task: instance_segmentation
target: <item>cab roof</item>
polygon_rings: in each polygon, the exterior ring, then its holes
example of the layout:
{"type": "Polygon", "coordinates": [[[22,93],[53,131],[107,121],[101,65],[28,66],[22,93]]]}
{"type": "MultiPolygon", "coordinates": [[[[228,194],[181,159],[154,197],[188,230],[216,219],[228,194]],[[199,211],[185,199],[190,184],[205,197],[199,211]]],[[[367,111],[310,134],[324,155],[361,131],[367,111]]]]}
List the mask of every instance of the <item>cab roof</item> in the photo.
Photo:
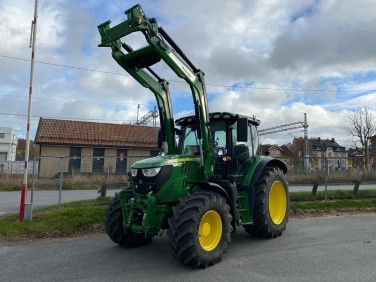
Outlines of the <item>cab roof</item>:
{"type": "MultiPolygon", "coordinates": [[[[239,119],[240,118],[247,118],[249,124],[254,124],[252,125],[259,126],[260,124],[260,120],[256,119],[254,116],[252,117],[247,116],[228,112],[215,112],[213,113],[209,113],[209,116],[210,122],[222,120],[229,120],[233,123],[239,119]]],[[[183,117],[176,120],[175,123],[178,126],[184,126],[195,123],[195,116],[190,116],[186,117],[183,117]]]]}

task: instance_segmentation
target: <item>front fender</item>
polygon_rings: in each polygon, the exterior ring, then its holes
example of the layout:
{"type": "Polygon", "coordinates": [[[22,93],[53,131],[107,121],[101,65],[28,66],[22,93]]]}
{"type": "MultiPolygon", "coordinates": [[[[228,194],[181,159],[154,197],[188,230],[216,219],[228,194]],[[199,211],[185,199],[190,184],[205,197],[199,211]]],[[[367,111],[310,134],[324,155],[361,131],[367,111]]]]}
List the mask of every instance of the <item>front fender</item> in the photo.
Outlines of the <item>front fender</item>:
{"type": "Polygon", "coordinates": [[[219,194],[224,197],[229,204],[231,204],[233,196],[232,198],[227,191],[221,186],[217,184],[212,182],[202,181],[192,181],[194,182],[189,182],[199,187],[203,190],[207,190],[215,192],[219,194]]]}
{"type": "Polygon", "coordinates": [[[233,232],[235,232],[235,221],[239,221],[239,213],[236,206],[237,194],[236,188],[236,184],[234,183],[230,183],[226,181],[223,181],[223,183],[218,183],[202,181],[195,181],[190,183],[194,184],[204,191],[211,191],[219,194],[223,197],[224,197],[227,203],[230,207],[230,212],[233,217],[232,225],[233,227],[233,232]]]}

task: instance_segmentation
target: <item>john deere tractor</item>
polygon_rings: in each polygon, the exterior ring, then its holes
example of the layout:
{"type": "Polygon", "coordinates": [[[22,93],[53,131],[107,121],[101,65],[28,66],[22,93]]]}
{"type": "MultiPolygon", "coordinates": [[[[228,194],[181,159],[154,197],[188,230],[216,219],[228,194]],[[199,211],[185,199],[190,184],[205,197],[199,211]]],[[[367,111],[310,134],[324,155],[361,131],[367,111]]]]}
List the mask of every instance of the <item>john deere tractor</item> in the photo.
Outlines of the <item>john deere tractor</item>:
{"type": "Polygon", "coordinates": [[[288,221],[289,201],[288,185],[284,175],[287,171],[285,164],[278,159],[258,155],[258,142],[257,127],[261,122],[255,118],[228,112],[209,112],[203,72],[195,67],[162,27],[158,26],[156,19],[146,17],[139,4],[125,11],[126,20],[111,28],[110,20],[98,26],[101,37],[100,47],[111,47],[112,56],[119,65],[142,85],[154,93],[159,110],[160,122],[159,146],[163,149],[163,153],[159,156],[139,161],[133,164],[129,173],[130,183],[129,187],[116,195],[110,202],[105,217],[105,229],[110,239],[121,246],[134,247],[146,244],[166,230],[173,255],[181,262],[196,267],[205,267],[219,262],[226,251],[231,240],[231,234],[241,227],[252,236],[272,238],[282,235],[288,221]],[[163,61],[173,72],[190,86],[194,105],[194,115],[178,119],[174,123],[168,82],[157,75],[150,66],[163,61]],[[134,50],[123,40],[132,33],[142,34],[146,41],[145,47],[134,50]]]}

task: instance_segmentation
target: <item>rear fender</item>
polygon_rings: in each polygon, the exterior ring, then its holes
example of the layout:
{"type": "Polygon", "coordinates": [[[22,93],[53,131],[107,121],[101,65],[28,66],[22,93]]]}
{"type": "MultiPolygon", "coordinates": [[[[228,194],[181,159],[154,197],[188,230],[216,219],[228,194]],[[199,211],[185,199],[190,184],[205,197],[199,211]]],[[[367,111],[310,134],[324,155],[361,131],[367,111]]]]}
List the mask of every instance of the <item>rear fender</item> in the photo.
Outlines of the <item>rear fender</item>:
{"type": "Polygon", "coordinates": [[[249,205],[252,218],[253,218],[253,214],[255,197],[255,185],[265,168],[266,167],[275,167],[280,168],[286,175],[287,171],[287,167],[281,160],[270,157],[263,157],[261,158],[257,158],[252,164],[249,168],[243,180],[242,187],[244,190],[248,192],[249,205]]]}
{"type": "Polygon", "coordinates": [[[257,181],[259,178],[265,167],[276,167],[281,169],[284,173],[285,175],[287,172],[287,168],[286,166],[281,160],[269,157],[268,157],[261,159],[254,170],[251,177],[251,182],[250,180],[249,185],[254,186],[257,181]]]}

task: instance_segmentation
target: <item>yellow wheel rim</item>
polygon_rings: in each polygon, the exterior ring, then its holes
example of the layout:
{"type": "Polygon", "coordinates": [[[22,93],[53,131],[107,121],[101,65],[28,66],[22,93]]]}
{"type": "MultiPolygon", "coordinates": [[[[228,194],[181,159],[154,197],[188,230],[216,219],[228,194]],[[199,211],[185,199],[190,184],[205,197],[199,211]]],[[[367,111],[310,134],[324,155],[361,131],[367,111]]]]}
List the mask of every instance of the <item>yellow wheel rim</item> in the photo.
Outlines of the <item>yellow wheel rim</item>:
{"type": "Polygon", "coordinates": [[[278,225],[278,224],[282,223],[286,215],[287,205],[287,199],[286,190],[283,183],[280,181],[275,181],[272,185],[270,189],[269,196],[269,212],[270,218],[274,224],[278,225]]]}
{"type": "Polygon", "coordinates": [[[215,210],[211,210],[206,212],[202,218],[199,224],[198,234],[199,238],[199,242],[202,248],[206,251],[210,251],[216,248],[221,238],[222,234],[222,221],[220,215],[215,210]]]}

